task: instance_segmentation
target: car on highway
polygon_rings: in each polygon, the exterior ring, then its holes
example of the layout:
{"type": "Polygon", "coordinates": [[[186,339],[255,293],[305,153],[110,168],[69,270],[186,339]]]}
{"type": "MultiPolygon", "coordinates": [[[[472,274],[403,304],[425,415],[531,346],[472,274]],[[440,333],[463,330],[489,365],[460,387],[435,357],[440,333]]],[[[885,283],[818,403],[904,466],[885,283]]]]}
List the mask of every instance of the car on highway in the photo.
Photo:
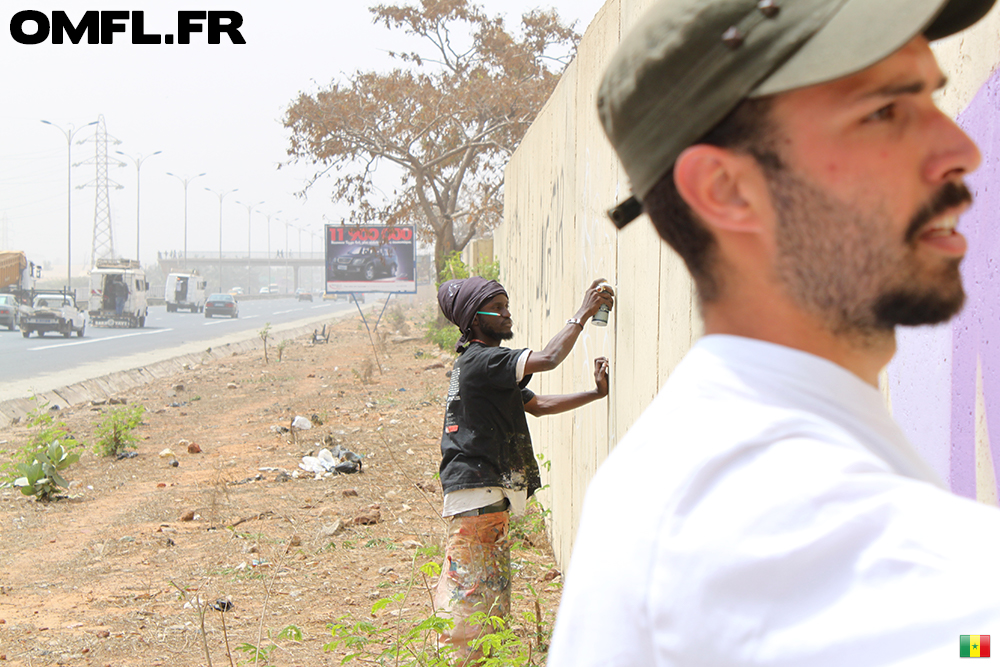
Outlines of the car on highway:
{"type": "Polygon", "coordinates": [[[216,315],[227,316],[231,318],[237,318],[239,311],[238,304],[233,296],[229,294],[211,294],[206,302],[204,309],[204,314],[206,318],[210,318],[216,315]]]}
{"type": "Polygon", "coordinates": [[[243,288],[238,286],[234,286],[229,290],[229,294],[235,297],[240,296],[244,294],[243,288]]]}
{"type": "Polygon", "coordinates": [[[324,293],[322,300],[330,300],[335,302],[340,301],[348,301],[354,303],[365,303],[365,293],[360,293],[330,292],[332,293],[324,293]]]}
{"type": "Polygon", "coordinates": [[[0,294],[0,326],[6,325],[11,332],[18,327],[20,320],[20,307],[15,296],[11,294],[0,294]]]}
{"type": "Polygon", "coordinates": [[[298,288],[295,293],[296,297],[298,301],[313,301],[313,297],[312,293],[308,290],[304,288],[298,288]]]}
{"type": "Polygon", "coordinates": [[[48,332],[60,333],[68,339],[74,332],[79,337],[83,338],[86,325],[86,312],[78,308],[73,294],[68,292],[37,292],[34,297],[31,310],[20,318],[20,327],[23,337],[28,339],[33,331],[41,336],[48,332]]]}
{"type": "Polygon", "coordinates": [[[335,276],[337,280],[342,280],[346,277],[358,276],[369,282],[380,276],[395,277],[398,263],[393,247],[389,245],[362,245],[354,248],[348,253],[335,259],[335,276]]]}

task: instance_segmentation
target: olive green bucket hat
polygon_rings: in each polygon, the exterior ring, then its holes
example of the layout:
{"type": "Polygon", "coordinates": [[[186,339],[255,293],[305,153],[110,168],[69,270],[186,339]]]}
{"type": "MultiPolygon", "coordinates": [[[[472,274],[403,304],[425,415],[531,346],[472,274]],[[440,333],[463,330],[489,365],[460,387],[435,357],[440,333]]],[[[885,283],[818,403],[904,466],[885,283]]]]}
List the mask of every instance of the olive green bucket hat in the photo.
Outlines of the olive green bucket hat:
{"type": "Polygon", "coordinates": [[[640,201],[665,174],[682,151],[699,140],[744,99],[770,95],[833,80],[863,70],[894,53],[920,33],[933,40],[958,32],[984,17],[996,0],[660,0],[643,15],[615,52],[603,78],[598,95],[598,111],[605,130],[628,175],[634,197],[608,213],[620,228],[642,213],[640,201]]]}

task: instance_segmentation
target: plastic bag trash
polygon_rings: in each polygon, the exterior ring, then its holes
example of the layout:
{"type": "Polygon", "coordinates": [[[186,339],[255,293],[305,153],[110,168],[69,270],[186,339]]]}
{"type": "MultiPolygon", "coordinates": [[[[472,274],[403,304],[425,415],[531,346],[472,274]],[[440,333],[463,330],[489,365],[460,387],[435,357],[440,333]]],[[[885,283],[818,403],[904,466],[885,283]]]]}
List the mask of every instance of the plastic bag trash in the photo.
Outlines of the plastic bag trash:
{"type": "Polygon", "coordinates": [[[354,461],[346,460],[334,466],[335,471],[342,474],[352,474],[360,471],[360,464],[354,461]]]}
{"type": "Polygon", "coordinates": [[[350,474],[360,472],[362,465],[362,460],[361,456],[338,445],[332,450],[324,448],[319,451],[316,456],[303,456],[299,468],[318,475],[328,472],[336,472],[340,474],[350,474]]]}
{"type": "Polygon", "coordinates": [[[307,418],[298,414],[292,421],[292,426],[297,429],[304,430],[311,429],[313,426],[312,422],[307,418]]]}
{"type": "Polygon", "coordinates": [[[324,448],[320,450],[317,456],[324,468],[328,470],[334,467],[337,463],[337,459],[339,455],[336,458],[329,449],[324,448]]]}
{"type": "Polygon", "coordinates": [[[308,472],[319,474],[325,473],[326,469],[322,462],[316,457],[308,456],[304,456],[299,465],[300,468],[308,472]]]}

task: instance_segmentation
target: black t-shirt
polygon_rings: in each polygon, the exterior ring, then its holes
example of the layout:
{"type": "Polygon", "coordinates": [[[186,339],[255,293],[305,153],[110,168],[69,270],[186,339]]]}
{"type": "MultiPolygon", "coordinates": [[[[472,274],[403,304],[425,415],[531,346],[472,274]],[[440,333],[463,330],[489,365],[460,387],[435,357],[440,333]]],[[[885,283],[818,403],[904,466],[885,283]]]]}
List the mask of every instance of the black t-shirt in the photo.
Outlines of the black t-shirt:
{"type": "Polygon", "coordinates": [[[497,486],[513,489],[526,489],[530,497],[540,486],[539,468],[533,454],[524,406],[534,395],[526,386],[531,378],[530,374],[517,383],[517,360],[526,351],[484,345],[474,341],[469,345],[456,362],[451,376],[441,444],[442,456],[440,475],[444,493],[470,488],[497,486]]]}

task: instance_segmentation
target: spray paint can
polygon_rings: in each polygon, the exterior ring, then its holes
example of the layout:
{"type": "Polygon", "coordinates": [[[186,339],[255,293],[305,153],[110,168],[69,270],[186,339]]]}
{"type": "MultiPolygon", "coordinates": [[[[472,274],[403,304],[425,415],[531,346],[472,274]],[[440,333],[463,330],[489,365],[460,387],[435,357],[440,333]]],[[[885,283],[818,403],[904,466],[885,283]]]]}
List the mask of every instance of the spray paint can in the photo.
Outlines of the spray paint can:
{"type": "MultiPolygon", "coordinates": [[[[592,324],[596,326],[604,327],[608,325],[610,309],[607,305],[602,305],[592,319],[592,324]]],[[[610,288],[610,284],[603,282],[598,287],[598,291],[605,291],[606,288],[610,288]]]]}

